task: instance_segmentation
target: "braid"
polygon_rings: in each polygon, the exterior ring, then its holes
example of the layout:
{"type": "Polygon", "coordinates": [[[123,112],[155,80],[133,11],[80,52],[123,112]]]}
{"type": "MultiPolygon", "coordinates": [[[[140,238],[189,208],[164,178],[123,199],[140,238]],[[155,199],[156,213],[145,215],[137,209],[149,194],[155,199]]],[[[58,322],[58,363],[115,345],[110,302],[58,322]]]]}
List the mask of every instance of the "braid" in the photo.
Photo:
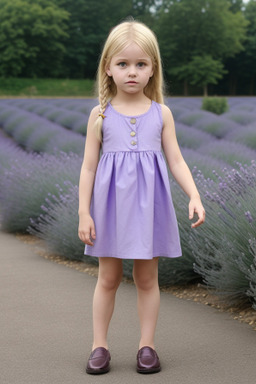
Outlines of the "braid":
{"type": "Polygon", "coordinates": [[[110,83],[108,75],[105,72],[101,82],[99,80],[99,101],[100,105],[99,116],[96,122],[95,126],[96,130],[96,134],[100,141],[102,142],[102,127],[104,116],[105,118],[104,114],[108,101],[108,99],[110,95],[110,91],[109,86],[110,88],[110,83]]]}
{"type": "Polygon", "coordinates": [[[101,108],[100,113],[104,113],[104,112],[106,108],[109,96],[109,86],[110,84],[108,75],[105,73],[102,80],[101,84],[99,86],[99,94],[100,110],[101,108]]]}

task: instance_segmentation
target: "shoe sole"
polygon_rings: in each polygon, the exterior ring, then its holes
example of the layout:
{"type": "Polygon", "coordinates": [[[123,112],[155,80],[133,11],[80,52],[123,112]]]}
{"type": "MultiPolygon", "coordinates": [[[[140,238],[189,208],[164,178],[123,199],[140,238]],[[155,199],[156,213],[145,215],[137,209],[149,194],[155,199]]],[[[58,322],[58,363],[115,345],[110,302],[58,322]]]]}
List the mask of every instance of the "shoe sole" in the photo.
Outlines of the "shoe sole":
{"type": "Polygon", "coordinates": [[[86,373],[88,374],[97,375],[104,374],[109,372],[110,368],[106,368],[104,369],[99,369],[95,370],[91,369],[86,369],[86,373]]]}
{"type": "Polygon", "coordinates": [[[141,374],[146,374],[157,373],[161,371],[161,367],[158,368],[144,369],[137,368],[137,372],[141,374]]]}

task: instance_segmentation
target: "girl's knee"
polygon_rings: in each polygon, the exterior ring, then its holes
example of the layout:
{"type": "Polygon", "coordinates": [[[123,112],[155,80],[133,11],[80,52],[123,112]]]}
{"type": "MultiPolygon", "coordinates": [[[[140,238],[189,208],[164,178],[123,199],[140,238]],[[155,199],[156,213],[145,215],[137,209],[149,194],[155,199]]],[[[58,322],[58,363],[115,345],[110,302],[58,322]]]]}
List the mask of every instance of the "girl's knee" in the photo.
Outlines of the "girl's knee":
{"type": "Polygon", "coordinates": [[[105,275],[103,274],[98,277],[98,282],[102,287],[103,289],[111,291],[112,290],[117,290],[117,289],[119,286],[122,279],[122,276],[116,275],[107,274],[105,275]]]}
{"type": "Polygon", "coordinates": [[[110,257],[107,261],[107,258],[100,261],[98,279],[98,283],[106,290],[114,290],[118,288],[122,279],[122,263],[118,260],[112,260],[110,257]]]}
{"type": "Polygon", "coordinates": [[[147,291],[153,289],[157,284],[158,286],[158,280],[154,274],[147,274],[149,275],[138,276],[134,279],[137,289],[143,290],[147,291]]]}
{"type": "Polygon", "coordinates": [[[158,285],[158,271],[157,267],[148,269],[146,268],[136,268],[136,265],[133,271],[133,277],[135,284],[138,289],[145,290],[149,290],[153,288],[157,285],[158,285]]]}

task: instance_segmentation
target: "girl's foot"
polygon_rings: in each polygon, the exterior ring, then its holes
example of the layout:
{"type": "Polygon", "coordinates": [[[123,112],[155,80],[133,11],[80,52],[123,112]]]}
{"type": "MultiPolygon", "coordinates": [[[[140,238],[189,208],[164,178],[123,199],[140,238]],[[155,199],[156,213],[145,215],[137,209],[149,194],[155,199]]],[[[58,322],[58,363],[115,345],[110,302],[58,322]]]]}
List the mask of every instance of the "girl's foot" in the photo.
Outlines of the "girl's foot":
{"type": "Polygon", "coordinates": [[[137,357],[137,372],[140,373],[146,374],[147,373],[156,373],[160,371],[161,369],[160,362],[158,356],[156,352],[153,348],[146,346],[141,348],[138,352],[137,357]]]}
{"type": "Polygon", "coordinates": [[[110,368],[110,363],[111,357],[109,352],[106,348],[102,347],[98,347],[92,351],[87,364],[86,372],[89,374],[103,374],[109,372],[110,368]]]}

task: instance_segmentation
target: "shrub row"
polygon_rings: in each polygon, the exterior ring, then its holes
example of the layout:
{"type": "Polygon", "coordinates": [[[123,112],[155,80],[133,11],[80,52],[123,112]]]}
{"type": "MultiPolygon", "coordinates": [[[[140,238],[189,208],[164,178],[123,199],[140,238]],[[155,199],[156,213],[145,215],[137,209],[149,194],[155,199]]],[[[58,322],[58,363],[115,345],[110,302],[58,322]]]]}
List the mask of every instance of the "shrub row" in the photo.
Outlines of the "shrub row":
{"type": "MultiPolygon", "coordinates": [[[[230,111],[219,116],[208,111],[200,110],[201,99],[172,99],[170,98],[165,100],[172,110],[177,124],[177,130],[178,138],[181,138],[181,145],[187,147],[195,146],[199,147],[196,138],[197,136],[198,142],[207,141],[207,136],[200,137],[200,132],[208,133],[208,141],[211,138],[222,139],[224,138],[250,147],[255,150],[256,148],[256,134],[255,125],[256,117],[254,105],[247,102],[246,105],[242,98],[239,105],[233,99],[229,99],[230,111]],[[191,131],[191,135],[184,135],[183,132],[184,127],[197,129],[191,131]],[[185,136],[187,143],[183,144],[185,136]],[[191,136],[195,137],[191,143],[191,136]]],[[[37,115],[42,118],[41,123],[49,127],[54,127],[51,122],[56,124],[55,128],[61,126],[80,134],[85,135],[87,122],[91,108],[96,105],[97,100],[93,99],[79,100],[58,99],[48,100],[41,100],[13,99],[0,101],[0,111],[4,109],[4,116],[8,112],[8,108],[14,107],[21,112],[32,112],[29,118],[33,120],[37,115]]],[[[15,139],[19,141],[19,133],[15,139]]],[[[0,113],[0,127],[2,122],[0,113]]],[[[17,122],[19,127],[19,118],[17,122]]],[[[14,115],[14,122],[16,120],[14,115]]]]}
{"type": "Polygon", "coordinates": [[[56,154],[52,155],[45,153],[40,154],[34,153],[26,153],[18,148],[10,139],[1,135],[0,138],[0,201],[2,221],[2,228],[7,231],[12,232],[18,231],[25,232],[30,223],[30,218],[36,219],[43,212],[41,207],[49,194],[56,194],[60,185],[64,194],[67,189],[65,182],[69,181],[76,185],[79,179],[79,173],[82,161],[81,157],[73,153],[56,152],[56,154]]]}
{"type": "Polygon", "coordinates": [[[66,152],[72,152],[82,154],[84,149],[84,140],[81,142],[81,135],[67,130],[61,126],[50,122],[34,114],[18,108],[7,105],[0,104],[0,125],[8,135],[13,137],[20,145],[28,150],[39,152],[54,153],[57,149],[66,152]]]}

